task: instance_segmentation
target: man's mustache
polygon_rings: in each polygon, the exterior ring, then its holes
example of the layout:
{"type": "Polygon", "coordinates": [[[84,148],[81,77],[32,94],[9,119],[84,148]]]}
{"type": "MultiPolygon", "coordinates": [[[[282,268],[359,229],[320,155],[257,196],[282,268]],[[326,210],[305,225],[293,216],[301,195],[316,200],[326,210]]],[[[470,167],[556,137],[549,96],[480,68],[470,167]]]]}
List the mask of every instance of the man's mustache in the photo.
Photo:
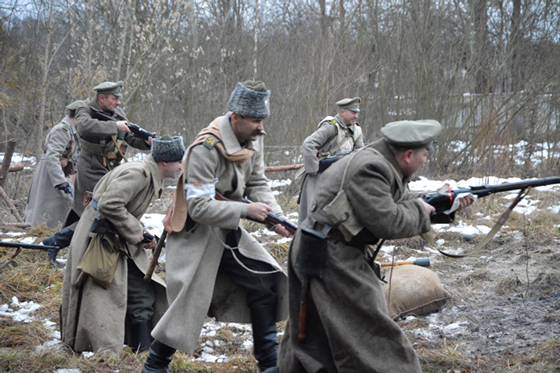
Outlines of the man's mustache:
{"type": "Polygon", "coordinates": [[[267,135],[266,132],[262,131],[255,131],[254,130],[253,135],[258,136],[265,136],[267,135]]]}

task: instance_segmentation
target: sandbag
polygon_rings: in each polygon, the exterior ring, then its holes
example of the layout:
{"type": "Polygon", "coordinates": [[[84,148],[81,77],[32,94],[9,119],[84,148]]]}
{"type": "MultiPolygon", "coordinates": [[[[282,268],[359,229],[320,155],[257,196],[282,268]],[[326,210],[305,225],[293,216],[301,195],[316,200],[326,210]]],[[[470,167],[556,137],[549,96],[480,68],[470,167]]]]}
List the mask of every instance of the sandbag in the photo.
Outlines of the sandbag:
{"type": "Polygon", "coordinates": [[[436,273],[427,268],[413,265],[405,265],[392,268],[392,278],[390,274],[391,267],[385,273],[385,280],[390,282],[390,284],[384,284],[383,289],[384,295],[387,302],[390,316],[395,319],[409,315],[415,315],[420,316],[435,312],[442,308],[450,298],[449,294],[443,287],[436,273]]]}

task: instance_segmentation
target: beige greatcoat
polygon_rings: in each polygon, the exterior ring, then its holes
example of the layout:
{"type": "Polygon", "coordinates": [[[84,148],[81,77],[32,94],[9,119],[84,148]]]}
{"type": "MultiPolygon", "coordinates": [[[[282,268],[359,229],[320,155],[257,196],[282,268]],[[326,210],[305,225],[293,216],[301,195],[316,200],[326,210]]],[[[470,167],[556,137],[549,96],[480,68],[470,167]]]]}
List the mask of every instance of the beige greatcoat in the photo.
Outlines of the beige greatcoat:
{"type": "Polygon", "coordinates": [[[326,260],[322,279],[311,278],[307,309],[306,338],[302,344],[298,340],[298,325],[302,278],[302,273],[294,267],[298,255],[304,248],[299,230],[290,248],[289,271],[290,291],[289,308],[290,316],[280,348],[279,365],[281,373],[347,372],[404,373],[420,373],[421,369],[417,356],[405,334],[389,315],[379,280],[363,255],[366,245],[375,243],[380,239],[407,238],[427,232],[430,228],[430,218],[416,194],[410,193],[406,186],[409,180],[402,175],[392,151],[383,138],[370,145],[382,154],[377,153],[368,147],[339,161],[325,171],[321,180],[322,187],[318,192],[312,206],[310,216],[303,226],[309,226],[312,218],[323,224],[333,224],[323,211],[342,187],[355,214],[363,229],[347,244],[334,238],[328,238],[325,253],[326,260]],[[346,178],[341,182],[346,166],[348,166],[346,178]]]}
{"type": "MultiPolygon", "coordinates": [[[[172,347],[190,354],[198,347],[198,339],[207,314],[215,317],[217,321],[251,323],[246,293],[225,276],[218,272],[227,232],[238,229],[239,238],[239,251],[247,257],[269,263],[277,269],[278,288],[277,321],[287,318],[287,285],[286,276],[272,256],[241,225],[241,219],[246,216],[246,205],[241,202],[227,202],[214,200],[213,194],[190,199],[187,203],[189,216],[196,224],[186,224],[182,231],[168,235],[166,250],[166,277],[169,308],[151,334],[154,338],[172,347]]],[[[282,214],[281,210],[269,188],[264,173],[263,152],[263,141],[261,137],[247,146],[255,150],[254,156],[241,163],[228,162],[214,146],[201,144],[193,147],[188,157],[188,165],[182,167],[189,184],[210,185],[215,184],[215,190],[228,198],[236,200],[244,197],[271,205],[273,213],[282,214]]],[[[242,149],[232,130],[228,116],[218,117],[214,122],[218,124],[227,153],[232,154],[242,149]]],[[[183,187],[178,187],[177,193],[184,193],[183,187]]]]}
{"type": "Polygon", "coordinates": [[[77,167],[78,171],[76,181],[73,209],[80,217],[84,209],[83,203],[85,191],[92,192],[98,182],[104,175],[117,166],[118,166],[122,158],[118,155],[115,161],[104,164],[103,157],[96,151],[112,152],[118,154],[111,136],[123,137],[123,154],[126,154],[126,144],[138,149],[145,150],[150,149],[149,145],[142,139],[136,138],[129,134],[125,135],[117,132],[116,122],[120,120],[128,120],[123,110],[118,106],[114,115],[115,121],[103,121],[92,117],[94,111],[98,111],[110,116],[112,114],[104,111],[99,107],[96,98],[86,105],[81,107],[76,110],[76,117],[77,121],[76,125],[77,131],[81,139],[81,152],[77,167]],[[99,140],[101,139],[106,142],[104,148],[100,147],[99,140]],[[92,151],[92,145],[96,152],[92,151]],[[96,140],[94,143],[90,140],[96,140]]]}
{"type": "MultiPolygon", "coordinates": [[[[150,155],[143,161],[131,162],[124,164],[102,178],[95,189],[93,198],[98,202],[99,212],[94,209],[91,204],[87,206],[79,222],[71,243],[64,277],[61,313],[61,340],[76,351],[96,351],[106,349],[118,355],[122,351],[125,334],[125,322],[127,303],[127,265],[124,255],[120,257],[114,280],[109,289],[104,289],[87,277],[80,288],[73,286],[80,272],[77,268],[89,242],[91,224],[96,216],[101,216],[110,220],[117,229],[121,237],[126,240],[128,250],[137,267],[145,274],[148,267],[150,258],[146,250],[138,245],[143,229],[140,219],[148,208],[154,196],[160,198],[162,190],[162,182],[157,164],[150,155]]],[[[165,284],[155,273],[152,279],[160,286],[156,286],[157,298],[154,317],[152,323],[156,323],[166,309],[165,284]]]]}
{"type": "Polygon", "coordinates": [[[24,219],[34,226],[45,222],[49,229],[53,229],[65,221],[67,215],[72,206],[72,196],[54,187],[67,181],[72,186],[70,175],[75,173],[75,166],[78,160],[78,141],[76,129],[69,116],[65,116],[62,121],[53,127],[47,135],[44,146],[44,152],[35,170],[28,196],[24,219]],[[63,170],[60,160],[62,156],[67,158],[69,166],[63,170]]]}
{"type": "Polygon", "coordinates": [[[347,154],[364,146],[363,134],[360,126],[356,124],[351,126],[345,125],[338,114],[333,117],[326,117],[318,124],[318,130],[306,138],[301,147],[301,151],[304,158],[304,167],[305,175],[299,199],[300,206],[300,210],[298,219],[299,223],[303,222],[308,214],[310,205],[315,195],[318,181],[323,172],[318,172],[319,168],[319,160],[325,158],[342,154],[347,154]]]}

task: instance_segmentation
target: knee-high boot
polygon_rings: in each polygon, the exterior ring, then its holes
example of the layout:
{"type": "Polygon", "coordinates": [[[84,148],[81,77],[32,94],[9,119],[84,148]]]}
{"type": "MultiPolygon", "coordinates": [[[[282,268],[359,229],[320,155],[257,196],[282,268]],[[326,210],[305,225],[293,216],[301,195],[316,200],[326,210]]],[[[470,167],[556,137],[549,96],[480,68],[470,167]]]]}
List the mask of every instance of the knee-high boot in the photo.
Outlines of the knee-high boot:
{"type": "Polygon", "coordinates": [[[153,341],[153,339],[150,334],[152,329],[151,324],[151,319],[143,322],[132,324],[130,324],[128,329],[129,335],[129,339],[127,343],[131,348],[132,350],[141,352],[145,351],[149,349],[153,341]]]}
{"type": "Polygon", "coordinates": [[[42,241],[43,245],[54,246],[58,246],[58,249],[50,249],[47,251],[48,259],[51,263],[56,264],[56,258],[59,250],[69,246],[73,236],[74,231],[66,227],[61,230],[57,232],[52,236],[48,237],[42,241]]]}
{"type": "Polygon", "coordinates": [[[176,349],[166,345],[158,340],[154,340],[150,348],[149,354],[145,363],[142,370],[142,373],[168,373],[168,367],[171,362],[176,349]]]}
{"type": "Polygon", "coordinates": [[[253,333],[254,347],[254,355],[258,363],[259,369],[264,372],[267,369],[277,365],[278,348],[276,322],[276,306],[262,306],[251,309],[251,317],[253,333]]]}

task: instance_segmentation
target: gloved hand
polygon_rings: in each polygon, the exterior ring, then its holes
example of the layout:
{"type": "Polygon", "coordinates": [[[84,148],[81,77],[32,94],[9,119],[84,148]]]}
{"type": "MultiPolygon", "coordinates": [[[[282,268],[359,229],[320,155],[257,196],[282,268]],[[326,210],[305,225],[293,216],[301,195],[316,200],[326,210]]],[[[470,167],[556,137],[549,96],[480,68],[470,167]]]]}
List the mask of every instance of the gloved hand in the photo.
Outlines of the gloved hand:
{"type": "Polygon", "coordinates": [[[73,196],[73,191],[72,186],[67,182],[65,182],[54,186],[58,189],[63,191],[71,196],[73,196]]]}

